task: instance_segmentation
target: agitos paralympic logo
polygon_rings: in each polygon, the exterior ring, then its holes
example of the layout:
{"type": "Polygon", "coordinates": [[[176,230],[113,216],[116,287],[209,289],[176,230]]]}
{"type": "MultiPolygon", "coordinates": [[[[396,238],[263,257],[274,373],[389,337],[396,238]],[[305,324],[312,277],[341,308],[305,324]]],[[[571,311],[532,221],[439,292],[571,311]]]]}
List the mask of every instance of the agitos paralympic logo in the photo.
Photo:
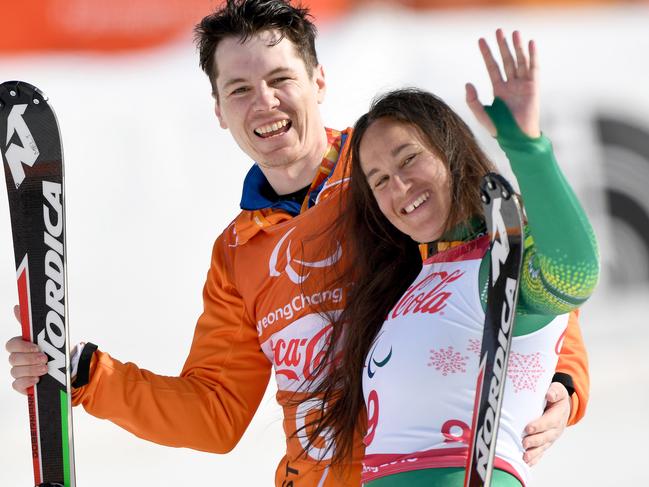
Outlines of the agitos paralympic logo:
{"type": "Polygon", "coordinates": [[[271,277],[278,277],[282,274],[282,270],[278,270],[278,263],[280,252],[284,247],[284,243],[287,242],[285,253],[286,264],[283,270],[294,284],[301,284],[309,277],[310,272],[304,273],[304,269],[323,268],[331,266],[337,263],[340,259],[342,255],[342,247],[338,241],[336,244],[336,248],[331,255],[321,260],[315,261],[307,261],[295,258],[291,253],[291,240],[287,238],[296,229],[293,227],[279,240],[271,254],[269,262],[269,272],[271,277]],[[302,273],[297,271],[302,269],[302,273]]]}

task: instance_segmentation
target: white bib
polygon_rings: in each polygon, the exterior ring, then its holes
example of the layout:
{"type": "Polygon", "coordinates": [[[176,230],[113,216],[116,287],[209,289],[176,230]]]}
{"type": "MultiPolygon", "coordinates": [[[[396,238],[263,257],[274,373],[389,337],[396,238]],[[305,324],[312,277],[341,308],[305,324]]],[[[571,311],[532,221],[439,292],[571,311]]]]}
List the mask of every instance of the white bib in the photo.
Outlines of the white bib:
{"type": "MultiPolygon", "coordinates": [[[[482,308],[478,289],[480,264],[488,248],[488,237],[483,237],[434,256],[426,261],[418,277],[389,314],[366,359],[363,380],[363,388],[368,419],[367,447],[363,470],[363,482],[395,473],[424,468],[449,467],[465,467],[474,403],[479,358],[485,314],[482,308]]],[[[508,471],[526,484],[529,469],[523,461],[522,440],[525,426],[543,413],[546,393],[554,373],[569,315],[561,315],[541,329],[530,334],[513,338],[497,443],[495,467],[508,471]]]]}

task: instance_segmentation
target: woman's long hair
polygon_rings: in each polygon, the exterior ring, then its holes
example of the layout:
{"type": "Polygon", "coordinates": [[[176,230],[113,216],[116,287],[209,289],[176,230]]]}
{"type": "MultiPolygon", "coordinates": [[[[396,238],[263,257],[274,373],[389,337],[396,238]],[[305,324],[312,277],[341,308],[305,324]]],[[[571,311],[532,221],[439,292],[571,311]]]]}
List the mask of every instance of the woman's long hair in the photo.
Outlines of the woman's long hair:
{"type": "Polygon", "coordinates": [[[479,187],[481,178],[493,169],[493,165],[479,147],[471,131],[458,115],[436,96],[418,89],[401,89],[383,95],[373,101],[369,111],[356,122],[350,143],[350,157],[343,163],[352,165],[350,188],[342,194],[340,215],[330,228],[338,238],[329,241],[344,240],[347,267],[331,272],[323,289],[335,286],[348,290],[345,308],[339,316],[326,316],[334,324],[325,359],[320,364],[320,373],[310,388],[320,407],[318,419],[307,425],[309,439],[327,435],[335,440],[328,445],[334,448],[332,464],[350,462],[355,434],[364,434],[364,421],[358,421],[364,411],[362,376],[366,356],[387,315],[421,270],[422,261],[417,243],[394,227],[381,212],[361,168],[359,150],[364,134],[375,121],[385,118],[413,126],[418,130],[426,147],[434,152],[446,165],[451,176],[451,208],[445,226],[446,231],[482,212],[479,187]]]}

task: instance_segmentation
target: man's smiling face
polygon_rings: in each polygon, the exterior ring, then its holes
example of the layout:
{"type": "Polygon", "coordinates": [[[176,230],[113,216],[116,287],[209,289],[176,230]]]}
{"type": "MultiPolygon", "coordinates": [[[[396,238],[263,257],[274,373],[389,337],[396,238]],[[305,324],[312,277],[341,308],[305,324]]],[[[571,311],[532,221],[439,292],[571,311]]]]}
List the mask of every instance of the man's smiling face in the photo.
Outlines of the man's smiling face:
{"type": "Polygon", "coordinates": [[[215,111],[222,127],[230,130],[234,138],[243,151],[260,165],[262,169],[277,171],[297,165],[297,169],[319,163],[322,157],[322,142],[324,131],[318,104],[322,102],[325,92],[324,74],[320,65],[309,73],[302,58],[298,54],[293,43],[286,38],[276,43],[279,35],[276,31],[263,31],[242,43],[238,37],[227,37],[220,42],[215,53],[217,98],[215,111]]]}

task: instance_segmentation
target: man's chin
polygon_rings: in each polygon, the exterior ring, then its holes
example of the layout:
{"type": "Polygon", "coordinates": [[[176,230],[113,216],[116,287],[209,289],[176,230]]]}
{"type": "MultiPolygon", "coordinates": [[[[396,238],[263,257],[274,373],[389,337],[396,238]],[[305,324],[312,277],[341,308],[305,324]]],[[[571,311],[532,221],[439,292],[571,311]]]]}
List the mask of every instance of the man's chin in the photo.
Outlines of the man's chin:
{"type": "Polygon", "coordinates": [[[296,159],[287,159],[285,160],[272,160],[264,162],[258,162],[258,165],[262,168],[268,170],[279,171],[293,167],[296,163],[296,159]]]}
{"type": "Polygon", "coordinates": [[[290,148],[284,148],[268,153],[262,154],[260,158],[257,159],[258,163],[262,168],[273,169],[279,169],[291,167],[297,162],[297,156],[295,155],[295,151],[290,150],[290,148]]]}

